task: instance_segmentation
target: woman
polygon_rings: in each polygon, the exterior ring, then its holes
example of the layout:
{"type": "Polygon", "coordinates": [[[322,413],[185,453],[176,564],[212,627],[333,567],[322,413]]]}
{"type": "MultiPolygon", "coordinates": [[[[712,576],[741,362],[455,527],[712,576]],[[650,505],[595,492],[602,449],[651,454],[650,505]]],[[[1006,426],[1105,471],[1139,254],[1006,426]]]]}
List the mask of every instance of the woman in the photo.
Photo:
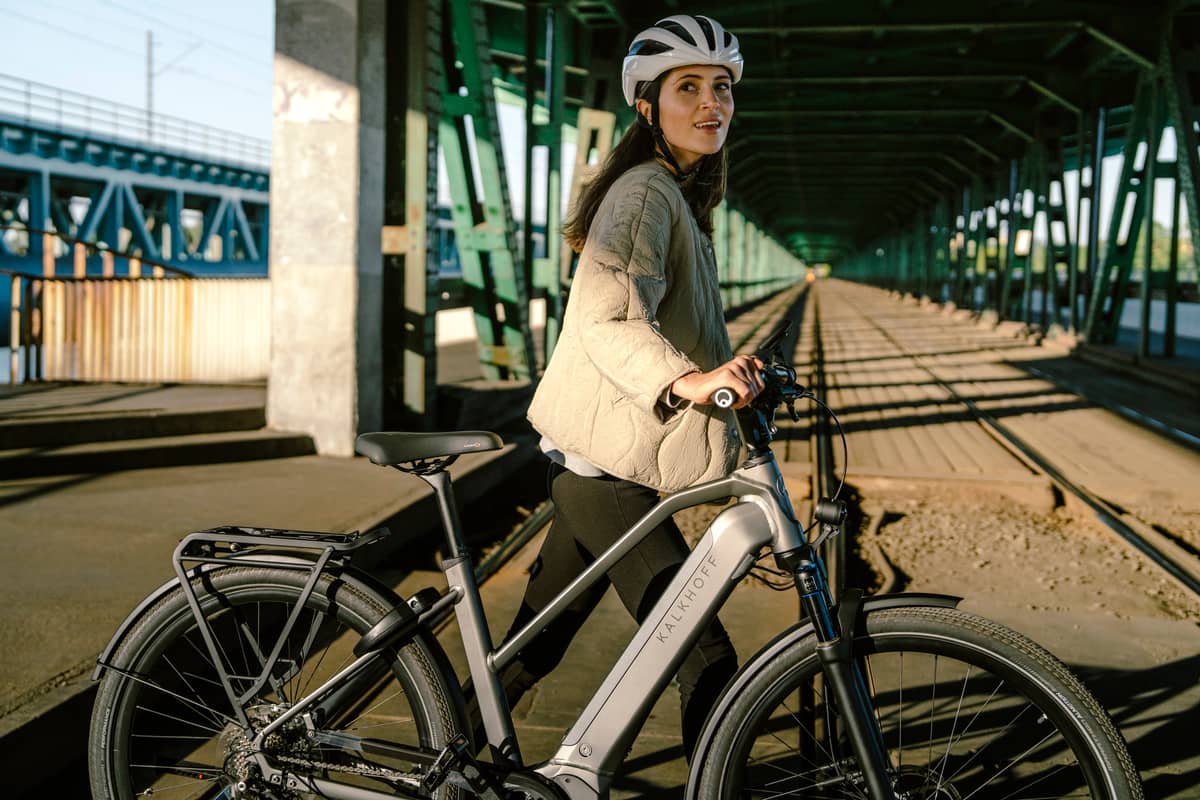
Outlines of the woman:
{"type": "MultiPolygon", "coordinates": [[[[760,363],[750,356],[733,357],[724,322],[711,237],[712,213],[724,194],[726,171],[724,144],[734,110],[731,85],[742,77],[742,60],[736,39],[708,17],[677,14],[635,36],[623,66],[623,95],[639,116],[585,190],[564,232],[569,244],[581,254],[558,343],[527,414],[553,464],[551,492],[557,515],[531,573],[524,600],[509,633],[517,631],[666,493],[726,475],[733,468],[739,447],[731,414],[710,404],[712,393],[723,386],[735,390],[741,408],[761,390],[760,363]]],[[[607,573],[623,603],[640,623],[689,552],[678,527],[669,520],[607,573]]],[[[690,758],[705,716],[736,667],[736,656],[725,630],[715,620],[679,671],[684,752],[690,758]]],[[[607,588],[597,585],[518,654],[503,676],[511,704],[561,660],[572,637],[607,588]]]]}

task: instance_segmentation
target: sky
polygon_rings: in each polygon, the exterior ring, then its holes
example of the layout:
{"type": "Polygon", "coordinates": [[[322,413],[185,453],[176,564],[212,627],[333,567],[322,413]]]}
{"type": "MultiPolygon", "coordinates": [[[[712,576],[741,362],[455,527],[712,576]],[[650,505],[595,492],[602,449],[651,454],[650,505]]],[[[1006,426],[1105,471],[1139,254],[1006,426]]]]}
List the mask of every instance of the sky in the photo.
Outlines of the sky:
{"type": "Polygon", "coordinates": [[[272,63],[274,44],[274,0],[206,0],[205,4],[167,0],[1,0],[0,69],[7,87],[13,77],[144,109],[147,101],[147,31],[153,34],[154,111],[269,141],[271,131],[272,63]]]}
{"type": "MultiPolygon", "coordinates": [[[[147,106],[147,32],[153,36],[153,108],[158,113],[264,140],[271,138],[272,66],[274,43],[274,0],[208,0],[205,4],[167,0],[0,0],[0,111],[12,112],[26,80],[45,85],[31,88],[40,95],[53,97],[53,87],[126,105],[140,111],[147,106]]],[[[523,112],[511,105],[501,105],[499,111],[510,189],[515,199],[523,194],[523,112]]],[[[1119,170],[1119,158],[1106,159],[1101,230],[1107,232],[1112,193],[1119,170]]],[[[1155,219],[1167,225],[1170,219],[1170,182],[1162,181],[1157,186],[1155,219]]],[[[573,145],[563,149],[563,180],[566,185],[574,158],[573,145]]],[[[1174,157],[1174,136],[1168,135],[1161,151],[1162,158],[1174,157]]],[[[534,220],[544,219],[544,202],[539,191],[535,197],[534,220]]],[[[1074,175],[1067,178],[1069,203],[1075,203],[1074,175]]],[[[544,166],[535,162],[535,180],[544,181],[544,166]]],[[[520,218],[523,208],[519,199],[512,204],[515,217],[520,218]]],[[[449,199],[443,180],[441,199],[449,199]]]]}

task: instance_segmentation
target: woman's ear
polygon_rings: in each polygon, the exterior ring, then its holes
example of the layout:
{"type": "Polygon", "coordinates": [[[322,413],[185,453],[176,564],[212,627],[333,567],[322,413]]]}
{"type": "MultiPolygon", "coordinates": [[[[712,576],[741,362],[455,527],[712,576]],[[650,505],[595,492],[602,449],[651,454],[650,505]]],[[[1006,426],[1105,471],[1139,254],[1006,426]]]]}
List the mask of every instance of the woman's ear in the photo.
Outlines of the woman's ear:
{"type": "Polygon", "coordinates": [[[649,101],[640,97],[635,102],[635,109],[640,118],[645,121],[645,127],[649,127],[652,122],[651,117],[651,105],[649,101]]]}

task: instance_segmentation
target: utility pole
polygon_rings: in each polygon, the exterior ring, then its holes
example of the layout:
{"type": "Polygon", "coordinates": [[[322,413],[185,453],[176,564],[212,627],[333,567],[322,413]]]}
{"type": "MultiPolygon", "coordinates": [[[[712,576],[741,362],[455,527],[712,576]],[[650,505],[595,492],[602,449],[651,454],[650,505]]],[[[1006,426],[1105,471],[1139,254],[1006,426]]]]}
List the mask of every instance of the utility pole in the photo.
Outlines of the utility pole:
{"type": "Polygon", "coordinates": [[[153,141],[153,81],[154,77],[153,60],[153,30],[147,30],[146,39],[146,123],[147,139],[153,141]]]}

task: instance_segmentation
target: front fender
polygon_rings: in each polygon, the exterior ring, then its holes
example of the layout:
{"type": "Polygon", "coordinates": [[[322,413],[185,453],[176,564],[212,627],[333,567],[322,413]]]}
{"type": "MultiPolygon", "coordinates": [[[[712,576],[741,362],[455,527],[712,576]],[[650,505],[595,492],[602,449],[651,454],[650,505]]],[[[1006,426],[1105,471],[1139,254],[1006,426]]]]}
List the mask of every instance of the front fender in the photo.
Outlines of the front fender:
{"type": "MultiPolygon", "coordinates": [[[[742,666],[726,687],[707,718],[692,759],[684,800],[696,800],[700,771],[704,764],[718,722],[723,718],[728,707],[738,698],[744,686],[753,679],[784,650],[813,632],[811,621],[804,620],[784,631],[764,646],[742,666]]],[[[875,611],[899,607],[927,606],[953,608],[961,602],[962,598],[948,595],[925,593],[898,593],[868,597],[862,600],[858,612],[858,618],[875,611]]]]}

